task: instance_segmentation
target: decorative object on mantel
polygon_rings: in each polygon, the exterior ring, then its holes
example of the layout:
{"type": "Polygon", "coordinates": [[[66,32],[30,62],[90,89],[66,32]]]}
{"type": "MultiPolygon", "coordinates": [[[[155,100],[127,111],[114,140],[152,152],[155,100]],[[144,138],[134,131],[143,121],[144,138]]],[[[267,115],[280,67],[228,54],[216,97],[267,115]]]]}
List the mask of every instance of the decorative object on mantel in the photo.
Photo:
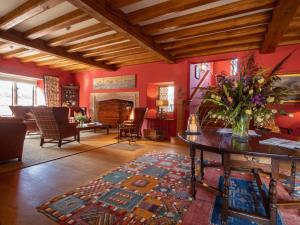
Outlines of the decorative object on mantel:
{"type": "Polygon", "coordinates": [[[279,113],[283,115],[288,115],[282,110],[277,111],[277,110],[271,108],[271,104],[283,104],[287,93],[286,88],[275,86],[275,84],[280,78],[275,74],[289,57],[293,53],[291,53],[282,60],[270,71],[257,66],[254,56],[250,55],[247,59],[244,64],[241,65],[238,74],[235,76],[223,76],[220,80],[216,88],[212,88],[208,90],[204,98],[204,102],[208,102],[213,103],[216,107],[208,113],[207,118],[215,122],[223,121],[225,126],[231,125],[233,136],[237,139],[242,142],[248,141],[248,133],[250,121],[253,120],[255,125],[258,127],[263,127],[273,121],[275,114],[279,113]]]}
{"type": "Polygon", "coordinates": [[[165,119],[167,115],[166,112],[164,112],[163,108],[166,107],[170,106],[169,105],[169,104],[168,100],[162,99],[158,99],[157,101],[156,99],[157,113],[157,117],[163,119],[165,119]]]}
{"type": "Polygon", "coordinates": [[[93,88],[94,90],[113,89],[118,89],[135,88],[136,86],[136,75],[128,75],[124,76],[118,76],[110,77],[94,78],[93,81],[93,88]]]}
{"type": "Polygon", "coordinates": [[[192,114],[189,116],[188,123],[186,133],[191,135],[196,134],[194,135],[200,134],[200,129],[199,118],[197,114],[192,114]]]}
{"type": "Polygon", "coordinates": [[[59,78],[54,76],[49,76],[45,75],[44,78],[44,85],[45,95],[46,105],[49,107],[58,107],[60,106],[59,93],[59,78]]]}

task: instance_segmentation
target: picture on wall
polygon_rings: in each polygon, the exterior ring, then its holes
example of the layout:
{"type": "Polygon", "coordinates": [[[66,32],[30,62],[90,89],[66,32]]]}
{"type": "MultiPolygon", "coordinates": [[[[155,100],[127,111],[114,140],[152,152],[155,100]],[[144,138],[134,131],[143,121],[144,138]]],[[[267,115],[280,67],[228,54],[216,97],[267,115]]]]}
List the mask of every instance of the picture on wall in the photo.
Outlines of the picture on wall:
{"type": "Polygon", "coordinates": [[[276,86],[286,88],[288,91],[288,95],[286,101],[289,102],[299,102],[300,104],[300,74],[289,74],[285,75],[278,75],[280,78],[279,82],[278,80],[276,86]]]}
{"type": "Polygon", "coordinates": [[[106,89],[104,90],[113,89],[120,89],[135,88],[136,86],[136,75],[126,75],[124,76],[116,76],[112,77],[94,78],[93,81],[93,89],[96,90],[101,90],[106,89]]]}

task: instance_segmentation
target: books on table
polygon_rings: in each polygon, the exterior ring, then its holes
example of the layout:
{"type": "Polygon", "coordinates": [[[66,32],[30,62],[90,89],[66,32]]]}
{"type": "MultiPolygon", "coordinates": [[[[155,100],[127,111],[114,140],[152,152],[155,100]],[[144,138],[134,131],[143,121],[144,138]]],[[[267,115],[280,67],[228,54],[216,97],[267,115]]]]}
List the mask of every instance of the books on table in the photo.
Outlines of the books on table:
{"type": "MultiPolygon", "coordinates": [[[[220,128],[216,131],[219,133],[226,134],[232,134],[232,129],[228,128],[220,128]]],[[[261,136],[254,131],[254,130],[249,130],[248,132],[249,136],[261,136]]]]}
{"type": "Polygon", "coordinates": [[[264,140],[258,142],[261,144],[263,144],[277,146],[291,149],[300,150],[300,142],[298,141],[294,141],[286,139],[276,138],[271,138],[264,140]]]}

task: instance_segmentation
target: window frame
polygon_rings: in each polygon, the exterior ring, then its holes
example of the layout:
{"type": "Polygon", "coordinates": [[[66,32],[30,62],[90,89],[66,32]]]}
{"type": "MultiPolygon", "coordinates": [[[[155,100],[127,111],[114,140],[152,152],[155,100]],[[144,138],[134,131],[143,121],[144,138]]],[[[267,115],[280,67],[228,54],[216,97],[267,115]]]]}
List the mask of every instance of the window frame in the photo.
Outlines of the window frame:
{"type": "MultiPolygon", "coordinates": [[[[14,106],[19,105],[18,102],[18,83],[32,84],[33,85],[32,92],[32,104],[29,106],[35,106],[37,103],[37,79],[31,78],[33,79],[19,77],[15,75],[11,75],[11,77],[7,76],[9,75],[4,75],[0,74],[0,82],[3,81],[7,81],[12,83],[11,89],[12,95],[11,100],[11,104],[9,105],[14,106]]],[[[10,115],[0,115],[1,116],[12,116],[12,112],[10,115]]]]}
{"type": "Polygon", "coordinates": [[[173,96],[174,94],[173,103],[174,104],[170,104],[170,103],[169,101],[169,106],[166,106],[171,110],[166,110],[166,107],[161,107],[160,105],[159,110],[163,109],[166,113],[174,113],[175,111],[175,85],[160,85],[158,88],[158,100],[164,100],[162,99],[161,98],[161,88],[169,87],[173,87],[174,91],[173,96]]]}

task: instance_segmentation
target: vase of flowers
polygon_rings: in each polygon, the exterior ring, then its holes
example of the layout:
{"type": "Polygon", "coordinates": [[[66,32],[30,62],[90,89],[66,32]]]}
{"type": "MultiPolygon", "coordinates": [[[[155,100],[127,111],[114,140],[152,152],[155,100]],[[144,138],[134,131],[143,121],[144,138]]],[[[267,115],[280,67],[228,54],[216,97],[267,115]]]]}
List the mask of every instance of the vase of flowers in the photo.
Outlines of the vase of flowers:
{"type": "Polygon", "coordinates": [[[87,117],[84,115],[80,115],[73,117],[76,119],[74,120],[80,123],[80,126],[83,126],[85,124],[83,123],[87,121],[87,117]]]}
{"type": "Polygon", "coordinates": [[[283,110],[278,110],[272,109],[272,104],[283,104],[288,91],[281,87],[276,86],[276,81],[280,79],[279,77],[275,75],[281,66],[287,59],[291,55],[288,55],[276,66],[271,70],[267,70],[257,66],[253,56],[248,57],[244,64],[240,66],[238,74],[234,76],[221,76],[216,87],[208,89],[204,97],[204,102],[211,103],[216,107],[208,112],[207,118],[216,123],[222,121],[225,127],[230,126],[232,127],[233,136],[243,142],[248,140],[248,133],[250,122],[253,121],[253,124],[257,127],[262,127],[266,126],[273,121],[274,117],[277,113],[286,114],[283,110]]]}

